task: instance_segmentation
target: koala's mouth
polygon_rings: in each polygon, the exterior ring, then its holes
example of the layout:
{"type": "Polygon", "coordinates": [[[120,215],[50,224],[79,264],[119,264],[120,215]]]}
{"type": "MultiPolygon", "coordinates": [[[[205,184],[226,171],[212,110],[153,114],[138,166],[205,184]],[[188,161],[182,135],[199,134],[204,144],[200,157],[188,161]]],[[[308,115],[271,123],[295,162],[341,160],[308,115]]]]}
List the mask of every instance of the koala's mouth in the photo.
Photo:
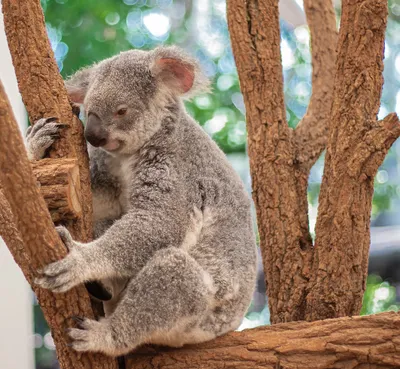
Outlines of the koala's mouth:
{"type": "Polygon", "coordinates": [[[103,149],[107,151],[114,152],[112,151],[117,151],[121,146],[121,141],[114,139],[110,139],[106,144],[101,147],[103,149]]]}

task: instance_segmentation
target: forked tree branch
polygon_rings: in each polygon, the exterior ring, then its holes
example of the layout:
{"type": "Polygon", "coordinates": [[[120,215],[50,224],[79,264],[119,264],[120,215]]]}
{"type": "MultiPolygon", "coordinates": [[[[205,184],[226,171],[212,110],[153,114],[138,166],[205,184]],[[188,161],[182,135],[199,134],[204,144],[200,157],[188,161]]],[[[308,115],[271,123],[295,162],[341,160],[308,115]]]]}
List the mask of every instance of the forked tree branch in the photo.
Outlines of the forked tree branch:
{"type": "MultiPolygon", "coordinates": [[[[21,94],[29,115],[31,122],[44,117],[53,117],[70,126],[61,132],[61,137],[50,151],[50,157],[76,159],[79,169],[74,175],[74,181],[80,181],[79,191],[72,193],[74,199],[71,203],[77,211],[73,211],[67,220],[63,219],[65,225],[76,239],[84,242],[92,240],[92,206],[88,158],[82,125],[73,112],[48,39],[40,0],[2,0],[2,8],[6,34],[21,94]]],[[[73,311],[78,310],[93,316],[88,295],[83,288],[79,288],[79,297],[75,291],[70,293],[76,297],[69,300],[77,305],[65,310],[47,309],[46,307],[55,304],[58,300],[67,302],[67,297],[54,297],[48,293],[36,291],[43,298],[39,300],[55,339],[59,360],[62,367],[91,367],[92,358],[85,361],[66,364],[69,360],[65,345],[60,343],[65,317],[69,314],[73,315],[73,311]]],[[[38,249],[36,255],[38,263],[40,258],[43,265],[65,255],[64,247],[53,254],[53,250],[44,248],[48,243],[42,243],[38,249]]],[[[106,358],[100,362],[92,365],[107,368],[113,368],[117,363],[113,360],[106,358]]],[[[101,311],[97,304],[91,303],[98,316],[101,311]]],[[[26,238],[25,229],[18,228],[22,235],[26,238]]],[[[30,232],[41,232],[31,227],[30,232]]],[[[21,208],[26,203],[20,202],[21,208]]],[[[20,154],[24,155],[23,147],[20,154]]],[[[38,267],[34,261],[34,268],[38,267]]],[[[44,229],[49,228],[47,223],[44,229]]]]}
{"type": "Polygon", "coordinates": [[[381,122],[376,122],[383,81],[383,56],[385,32],[387,19],[387,0],[344,0],[342,4],[342,16],[339,36],[338,57],[329,139],[325,163],[325,169],[321,188],[316,229],[316,238],[312,272],[307,301],[306,319],[311,320],[359,314],[366,282],[370,240],[370,218],[374,179],[376,173],[391,145],[400,134],[399,120],[395,114],[390,115],[381,122]]]}
{"type": "Polygon", "coordinates": [[[14,65],[20,91],[31,122],[33,123],[43,117],[57,117],[59,121],[69,125],[69,128],[61,131],[61,137],[55,144],[50,153],[50,157],[76,158],[78,162],[80,182],[79,202],[82,207],[82,216],[70,221],[65,224],[75,238],[84,242],[92,239],[92,207],[88,158],[86,150],[86,143],[83,136],[83,128],[82,124],[72,111],[63,81],[58,70],[47,34],[40,0],[2,0],[2,9],[4,16],[4,21],[8,44],[14,65]]]}
{"type": "Polygon", "coordinates": [[[332,0],[304,0],[304,7],[310,32],[311,42],[312,68],[312,93],[309,105],[306,113],[296,128],[294,134],[296,149],[297,149],[296,158],[300,168],[308,174],[311,168],[326,146],[330,121],[330,116],[333,98],[334,80],[335,74],[336,58],[337,36],[335,15],[332,0]]]}
{"type": "Polygon", "coordinates": [[[80,368],[116,369],[115,360],[99,355],[87,354],[81,355],[67,347],[65,329],[72,326],[71,317],[76,316],[94,317],[91,307],[89,297],[84,287],[80,286],[71,290],[64,294],[54,294],[47,290],[41,289],[32,283],[32,274],[46,265],[60,259],[66,255],[66,249],[56,232],[45,202],[39,192],[25,149],[22,138],[3,87],[0,82],[0,176],[2,196],[2,202],[9,205],[0,208],[1,218],[6,221],[0,223],[0,234],[5,236],[5,240],[15,260],[22,270],[35,292],[44,314],[51,328],[61,368],[67,369],[80,368]],[[24,245],[22,250],[21,240],[24,245]],[[13,216],[9,216],[10,210],[13,216]]]}

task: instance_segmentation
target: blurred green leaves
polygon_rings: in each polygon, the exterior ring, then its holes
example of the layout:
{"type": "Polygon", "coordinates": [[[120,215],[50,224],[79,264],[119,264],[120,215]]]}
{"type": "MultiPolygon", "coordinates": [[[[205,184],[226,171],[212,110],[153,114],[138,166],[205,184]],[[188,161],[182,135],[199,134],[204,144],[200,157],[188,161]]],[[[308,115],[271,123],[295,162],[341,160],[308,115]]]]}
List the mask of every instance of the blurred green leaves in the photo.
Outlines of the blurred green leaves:
{"type": "Polygon", "coordinates": [[[396,291],[395,287],[390,285],[387,281],[383,281],[379,276],[373,275],[369,275],[367,281],[367,285],[363,301],[363,306],[361,311],[361,315],[373,314],[386,311],[394,311],[396,312],[400,310],[400,304],[396,302],[396,291]]]}
{"type": "MultiPolygon", "coordinates": [[[[88,0],[84,2],[77,0],[42,0],[49,36],[61,73],[65,77],[82,67],[132,48],[148,49],[160,44],[178,44],[199,59],[204,69],[213,82],[211,94],[200,96],[186,103],[189,112],[206,130],[226,153],[235,152],[245,152],[246,141],[245,120],[245,110],[230,44],[225,15],[225,1],[154,0],[88,0]]],[[[308,46],[309,39],[307,27],[301,27],[295,31],[282,21],[282,51],[283,55],[287,117],[290,125],[294,128],[305,111],[311,93],[310,80],[310,56],[308,46]]]]}

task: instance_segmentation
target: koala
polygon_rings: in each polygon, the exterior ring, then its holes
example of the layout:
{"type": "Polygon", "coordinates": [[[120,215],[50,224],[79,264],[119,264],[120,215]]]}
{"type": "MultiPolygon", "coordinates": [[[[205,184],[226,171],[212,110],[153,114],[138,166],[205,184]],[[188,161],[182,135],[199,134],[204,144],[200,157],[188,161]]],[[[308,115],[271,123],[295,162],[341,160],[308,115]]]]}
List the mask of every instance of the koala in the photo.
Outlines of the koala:
{"type": "MultiPolygon", "coordinates": [[[[69,251],[66,257],[45,267],[35,281],[39,286],[60,294],[82,283],[100,281],[109,295],[104,301],[105,317],[98,321],[79,317],[77,327],[67,330],[74,350],[100,352],[112,356],[127,354],[141,344],[155,344],[175,347],[207,341],[237,328],[249,306],[256,280],[256,242],[252,223],[250,199],[240,179],[221,150],[185,110],[183,100],[207,88],[207,82],[197,62],[177,47],[159,47],[150,51],[129,50],[79,71],[65,82],[71,100],[83,107],[85,125],[84,134],[88,144],[93,197],[94,242],[84,243],[75,241],[64,227],[56,228],[69,251]]],[[[40,160],[65,126],[54,119],[41,119],[29,130],[27,136],[27,151],[32,160],[40,160]]]]}

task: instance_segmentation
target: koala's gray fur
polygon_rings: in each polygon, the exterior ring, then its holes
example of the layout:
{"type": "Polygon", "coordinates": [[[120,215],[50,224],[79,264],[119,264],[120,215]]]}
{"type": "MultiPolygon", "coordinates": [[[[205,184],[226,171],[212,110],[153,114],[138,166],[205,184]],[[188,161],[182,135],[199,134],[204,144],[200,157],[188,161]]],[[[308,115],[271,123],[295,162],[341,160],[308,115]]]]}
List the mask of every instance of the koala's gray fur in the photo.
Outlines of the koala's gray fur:
{"type": "MultiPolygon", "coordinates": [[[[104,303],[107,318],[98,321],[83,319],[79,327],[69,331],[73,347],[79,351],[99,351],[112,356],[125,354],[144,342],[172,346],[205,341],[237,328],[249,305],[255,284],[256,272],[256,251],[250,211],[250,200],[240,180],[219,148],[185,111],[181,98],[196,93],[205,86],[205,80],[196,62],[176,47],[161,47],[151,51],[128,51],[75,74],[66,84],[72,99],[83,104],[86,116],[85,137],[100,147],[89,146],[96,240],[87,244],[73,241],[65,228],[58,228],[60,235],[70,251],[67,257],[46,267],[36,282],[41,286],[61,293],[83,282],[100,280],[111,293],[112,299],[104,303]]],[[[59,123],[41,121],[28,134],[28,153],[32,159],[39,159],[54,139],[59,123]]]]}

